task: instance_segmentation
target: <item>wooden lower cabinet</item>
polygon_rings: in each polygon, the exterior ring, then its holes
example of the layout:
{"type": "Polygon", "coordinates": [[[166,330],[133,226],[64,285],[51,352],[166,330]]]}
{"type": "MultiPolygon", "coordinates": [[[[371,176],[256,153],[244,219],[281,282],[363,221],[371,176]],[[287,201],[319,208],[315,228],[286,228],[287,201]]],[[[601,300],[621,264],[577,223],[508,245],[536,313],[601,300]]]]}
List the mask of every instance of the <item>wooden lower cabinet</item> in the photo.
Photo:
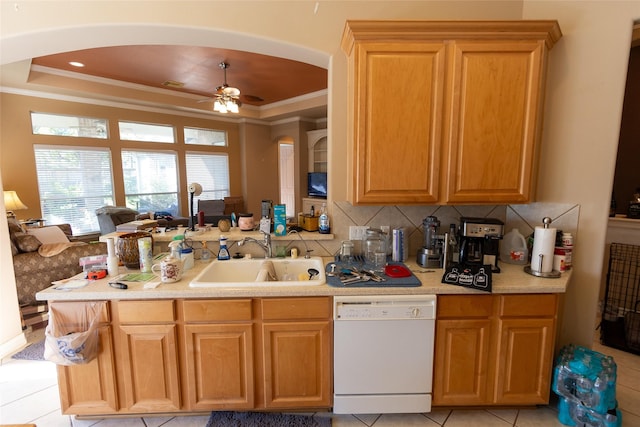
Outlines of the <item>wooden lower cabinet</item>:
{"type": "Polygon", "coordinates": [[[120,382],[122,393],[123,411],[138,413],[153,412],[174,412],[182,408],[181,399],[178,360],[177,329],[174,305],[174,301],[168,300],[156,301],[118,301],[114,303],[117,322],[117,344],[116,353],[119,366],[120,382]]]}
{"type": "Polygon", "coordinates": [[[331,406],[332,382],[332,331],[332,299],[328,297],[281,298],[263,299],[260,307],[262,323],[262,344],[261,357],[264,379],[264,404],[267,409],[326,408],[331,406]]]}
{"type": "Polygon", "coordinates": [[[252,303],[250,299],[240,300],[182,300],[183,316],[185,321],[184,332],[185,377],[186,385],[184,394],[187,408],[193,410],[252,409],[255,405],[254,380],[254,361],[252,303]]]}
{"type": "Polygon", "coordinates": [[[525,295],[448,295],[438,297],[438,312],[436,324],[436,350],[434,366],[434,406],[505,405],[521,405],[548,404],[549,398],[558,305],[558,296],[554,294],[529,294],[525,295]]]}
{"type": "Polygon", "coordinates": [[[57,365],[59,391],[61,399],[61,409],[63,414],[71,414],[86,415],[112,413],[117,412],[119,408],[117,396],[115,364],[114,360],[112,331],[111,326],[101,326],[99,331],[100,343],[100,352],[97,358],[86,364],[70,366],[57,365]]]}
{"type": "MultiPolygon", "coordinates": [[[[100,326],[100,352],[95,359],[83,365],[57,367],[62,410],[64,414],[94,415],[169,413],[220,410],[330,408],[332,384],[332,301],[330,297],[272,298],[110,301],[106,303],[100,326]]],[[[52,302],[50,306],[74,313],[90,302],[52,302]]]]}
{"type": "MultiPolygon", "coordinates": [[[[99,337],[99,352],[96,358],[85,364],[67,366],[57,365],[58,381],[62,413],[84,415],[111,413],[118,411],[117,389],[112,330],[109,313],[109,305],[106,303],[100,316],[99,337]]],[[[85,306],[94,302],[49,302],[49,309],[52,316],[61,314],[59,321],[67,323],[63,318],[72,319],[85,310],[85,306]]]]}

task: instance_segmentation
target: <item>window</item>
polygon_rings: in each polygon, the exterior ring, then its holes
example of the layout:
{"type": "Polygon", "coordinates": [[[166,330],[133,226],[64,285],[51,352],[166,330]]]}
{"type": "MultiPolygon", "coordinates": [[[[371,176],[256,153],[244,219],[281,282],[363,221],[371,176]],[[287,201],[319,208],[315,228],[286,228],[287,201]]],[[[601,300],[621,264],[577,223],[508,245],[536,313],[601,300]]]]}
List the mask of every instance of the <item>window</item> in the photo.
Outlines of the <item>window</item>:
{"type": "Polygon", "coordinates": [[[113,189],[111,157],[109,149],[93,148],[84,148],[35,145],[35,154],[38,184],[42,211],[44,219],[50,224],[56,224],[67,223],[71,224],[74,234],[84,234],[99,230],[97,218],[95,214],[95,210],[105,205],[113,205],[113,189]]]}
{"type": "Polygon", "coordinates": [[[73,137],[81,137],[103,139],[107,139],[108,135],[108,120],[102,119],[63,115],[39,113],[31,112],[32,132],[36,135],[51,135],[73,137]]]}
{"type": "Polygon", "coordinates": [[[227,133],[224,131],[198,128],[184,127],[184,138],[185,144],[215,146],[220,146],[224,147],[227,146],[227,133]]]}
{"type": "Polygon", "coordinates": [[[178,191],[177,179],[178,175],[176,154],[172,152],[122,151],[122,164],[125,192],[126,207],[142,212],[167,212],[175,216],[179,214],[178,191]]]}
{"type": "Polygon", "coordinates": [[[119,131],[121,140],[150,142],[167,143],[175,143],[175,134],[173,126],[169,125],[163,125],[139,123],[133,122],[119,121],[119,131]]]}
{"type": "Polygon", "coordinates": [[[294,216],[295,208],[295,186],[294,153],[294,146],[288,138],[280,141],[279,144],[279,171],[280,193],[280,203],[286,205],[286,216],[290,218],[294,216]]]}
{"type": "Polygon", "coordinates": [[[186,167],[188,183],[198,183],[202,185],[203,191],[201,195],[193,198],[194,200],[201,199],[209,200],[218,199],[222,199],[230,194],[228,158],[227,154],[214,154],[186,153],[186,167]]]}

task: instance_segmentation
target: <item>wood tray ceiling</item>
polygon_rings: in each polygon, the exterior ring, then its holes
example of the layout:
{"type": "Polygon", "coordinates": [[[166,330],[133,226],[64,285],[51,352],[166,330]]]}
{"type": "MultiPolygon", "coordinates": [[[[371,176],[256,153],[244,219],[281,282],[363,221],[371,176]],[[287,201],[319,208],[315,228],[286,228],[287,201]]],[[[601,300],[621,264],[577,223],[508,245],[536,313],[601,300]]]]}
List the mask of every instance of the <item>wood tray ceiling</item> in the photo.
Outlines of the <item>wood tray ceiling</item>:
{"type": "Polygon", "coordinates": [[[202,96],[202,101],[210,98],[215,92],[217,87],[224,83],[224,72],[219,66],[220,61],[228,63],[227,76],[227,85],[239,88],[241,92],[240,100],[244,104],[259,106],[270,104],[327,89],[327,69],[295,61],[258,54],[231,50],[202,47],[167,45],[145,45],[143,46],[122,46],[88,49],[33,58],[32,64],[57,69],[172,91],[177,91],[202,96]],[[180,82],[183,87],[169,87],[162,84],[167,81],[180,82]],[[69,65],[72,60],[86,65],[80,68],[69,65]]]}

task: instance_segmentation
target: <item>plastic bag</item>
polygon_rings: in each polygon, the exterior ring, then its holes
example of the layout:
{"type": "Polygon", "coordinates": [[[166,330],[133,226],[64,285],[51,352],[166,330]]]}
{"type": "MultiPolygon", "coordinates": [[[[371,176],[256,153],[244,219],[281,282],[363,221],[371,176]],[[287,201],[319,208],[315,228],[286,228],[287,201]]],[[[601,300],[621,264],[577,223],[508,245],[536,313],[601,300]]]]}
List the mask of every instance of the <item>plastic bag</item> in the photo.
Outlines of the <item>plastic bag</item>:
{"type": "Polygon", "coordinates": [[[99,302],[89,302],[83,305],[82,309],[75,311],[71,314],[67,311],[57,310],[54,304],[49,307],[49,320],[45,332],[45,340],[44,359],[60,365],[75,365],[88,363],[96,357],[99,351],[99,328],[100,316],[105,304],[104,300],[99,302]]]}

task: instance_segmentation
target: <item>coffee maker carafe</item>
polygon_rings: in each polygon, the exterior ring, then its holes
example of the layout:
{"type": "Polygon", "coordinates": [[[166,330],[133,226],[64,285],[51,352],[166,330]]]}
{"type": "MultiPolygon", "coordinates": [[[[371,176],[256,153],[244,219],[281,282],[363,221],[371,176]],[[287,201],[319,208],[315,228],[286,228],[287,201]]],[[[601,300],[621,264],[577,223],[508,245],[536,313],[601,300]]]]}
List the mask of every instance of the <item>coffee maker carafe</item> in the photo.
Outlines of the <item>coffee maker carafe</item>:
{"type": "Polygon", "coordinates": [[[423,247],[418,250],[417,258],[417,262],[420,266],[428,268],[438,268],[442,267],[442,239],[438,237],[438,231],[440,223],[436,216],[428,216],[423,221],[424,243],[423,247]]]}
{"type": "Polygon", "coordinates": [[[498,265],[499,251],[499,242],[503,236],[504,223],[498,219],[492,218],[480,218],[462,217],[459,230],[460,236],[460,263],[464,265],[491,265],[492,272],[499,273],[500,269],[498,265]]]}

